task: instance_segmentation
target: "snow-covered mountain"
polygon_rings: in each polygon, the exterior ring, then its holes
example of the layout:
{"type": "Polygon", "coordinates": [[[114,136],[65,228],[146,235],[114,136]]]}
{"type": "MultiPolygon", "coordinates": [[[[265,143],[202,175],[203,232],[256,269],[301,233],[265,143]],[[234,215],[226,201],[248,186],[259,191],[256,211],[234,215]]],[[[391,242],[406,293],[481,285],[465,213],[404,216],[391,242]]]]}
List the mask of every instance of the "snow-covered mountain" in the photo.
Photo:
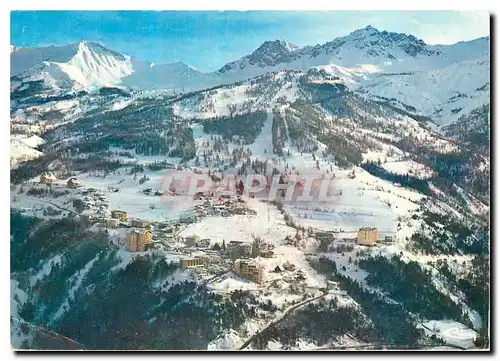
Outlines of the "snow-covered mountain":
{"type": "Polygon", "coordinates": [[[266,42],[251,54],[224,66],[218,71],[225,74],[244,71],[252,75],[262,74],[262,67],[267,71],[287,69],[303,70],[312,67],[335,64],[346,67],[355,67],[363,65],[371,65],[373,69],[385,72],[392,72],[424,70],[442,67],[458,62],[483,57],[489,55],[489,38],[482,38],[467,42],[462,42],[452,45],[428,45],[422,40],[410,35],[384,31],[380,31],[371,26],[366,27],[355,31],[346,36],[337,38],[325,44],[300,48],[287,46],[287,43],[278,41],[266,42]]]}
{"type": "Polygon", "coordinates": [[[118,85],[126,86],[131,88],[148,90],[157,89],[171,90],[177,92],[191,91],[204,88],[208,88],[213,86],[221,81],[220,76],[214,73],[203,73],[186,64],[180,62],[164,64],[156,64],[137,61],[133,61],[133,73],[123,79],[118,85]]]}
{"type": "Polygon", "coordinates": [[[352,89],[388,102],[404,111],[429,118],[441,126],[453,123],[461,116],[489,102],[489,37],[449,45],[429,45],[414,36],[378,30],[371,25],[321,45],[300,47],[283,40],[266,41],[252,53],[225,65],[216,72],[208,73],[201,72],[183,63],[155,64],[138,60],[106,48],[101,43],[83,42],[57,47],[53,46],[33,49],[11,47],[11,74],[14,78],[13,89],[24,89],[34,82],[40,82],[49,89],[64,90],[90,90],[95,88],[120,86],[140,90],[155,90],[159,89],[180,92],[188,92],[241,81],[267,73],[285,70],[305,70],[316,67],[339,77],[352,89]]]}
{"type": "Polygon", "coordinates": [[[75,89],[85,89],[97,87],[113,86],[120,82],[122,78],[130,75],[133,71],[132,63],[130,57],[111,50],[98,43],[92,42],[80,42],[61,47],[29,48],[23,48],[15,49],[11,54],[11,76],[22,76],[31,80],[43,80],[46,84],[56,88],[66,88],[70,86],[75,89]]]}
{"type": "Polygon", "coordinates": [[[423,115],[431,119],[441,126],[445,126],[457,120],[460,116],[465,115],[473,110],[490,102],[489,82],[490,72],[490,64],[488,56],[462,61],[443,67],[426,70],[397,73],[373,73],[367,79],[356,84],[360,92],[364,92],[370,96],[387,101],[396,107],[405,110],[410,113],[423,115]]]}
{"type": "Polygon", "coordinates": [[[228,73],[232,71],[240,71],[253,66],[261,68],[266,68],[273,67],[280,64],[289,63],[301,56],[302,52],[296,52],[300,48],[286,41],[274,40],[276,41],[265,41],[260,47],[250,54],[236,61],[231,62],[227,64],[218,71],[221,73],[228,73]]]}
{"type": "Polygon", "coordinates": [[[11,76],[24,82],[43,81],[44,85],[53,89],[89,90],[104,87],[124,86],[132,88],[145,89],[192,89],[191,83],[196,88],[213,85],[215,76],[204,74],[182,63],[177,63],[158,65],[147,62],[142,62],[125,55],[109,49],[98,43],[84,41],[64,46],[53,46],[41,48],[11,48],[11,76]]]}
{"type": "Polygon", "coordinates": [[[446,125],[454,122],[461,116],[480,106],[489,102],[489,38],[483,38],[451,45],[429,45],[413,36],[378,30],[369,26],[322,45],[300,48],[287,46],[284,42],[277,41],[264,43],[253,53],[223,67],[219,71],[225,79],[236,81],[268,72],[288,69],[301,70],[317,67],[341,78],[350,87],[391,102],[393,106],[414,114],[423,115],[433,120],[439,125],[446,125]]]}
{"type": "Polygon", "coordinates": [[[11,97],[11,335],[13,347],[39,349],[247,349],[278,350],[383,347],[425,349],[444,345],[466,349],[488,346],[489,323],[489,221],[490,182],[489,125],[489,64],[484,39],[447,46],[430,46],[408,35],[385,33],[369,27],[320,46],[300,48],[283,41],[266,42],[253,53],[213,73],[202,73],[183,63],[158,65],[142,62],[90,42],[42,49],[12,49],[11,97]],[[237,199],[222,215],[218,199],[195,200],[171,190],[165,180],[176,171],[178,175],[210,174],[230,188],[246,175],[280,176],[280,182],[298,185],[291,198],[265,191],[237,199]],[[264,273],[261,285],[232,273],[233,261],[225,245],[234,240],[252,245],[258,239],[270,245],[272,255],[256,258],[264,273]],[[150,221],[154,247],[146,252],[129,252],[125,246],[126,227],[106,227],[112,209],[124,210],[130,218],[150,221]],[[360,227],[377,227],[379,240],[372,248],[354,242],[360,227]],[[303,181],[312,178],[328,181],[328,199],[297,200],[301,189],[315,196],[324,188],[314,181],[308,189],[303,181]],[[181,268],[181,258],[209,257],[205,272],[181,268]],[[197,235],[209,243],[190,248],[185,238],[197,235]],[[50,186],[39,184],[40,176],[49,170],[55,177],[50,186]],[[423,116],[448,125],[436,131],[423,116]],[[79,188],[68,188],[66,181],[75,176],[81,184],[79,188]],[[184,214],[192,219],[180,229],[176,225],[184,214]]]}
{"type": "Polygon", "coordinates": [[[359,80],[365,74],[334,66],[304,71],[285,71],[264,75],[235,84],[174,96],[160,92],[80,94],[72,99],[41,102],[34,106],[21,104],[16,112],[19,127],[31,124],[44,125],[43,143],[19,135],[14,138],[37,147],[42,155],[12,170],[11,207],[20,212],[11,216],[12,280],[12,338],[18,348],[51,348],[40,342],[40,325],[89,349],[237,349],[261,329],[263,333],[250,349],[314,349],[344,345],[341,337],[352,337],[356,343],[393,344],[398,347],[426,348],[434,338],[419,331],[420,324],[438,325],[431,335],[437,335],[447,321],[468,329],[470,336],[458,346],[472,349],[476,333],[487,329],[487,310],[477,300],[488,295],[486,275],[470,264],[487,265],[487,206],[475,197],[488,193],[489,173],[482,165],[490,162],[461,143],[446,140],[417,120],[348,88],[343,79],[359,80]],[[251,244],[254,234],[273,245],[274,257],[260,259],[266,279],[261,286],[245,280],[230,272],[231,262],[227,255],[215,259],[207,277],[179,268],[179,255],[193,256],[181,240],[174,242],[175,254],[160,244],[153,250],[133,254],[123,248],[125,228],[102,232],[101,226],[79,225],[71,219],[87,197],[95,202],[89,212],[106,215],[112,208],[126,211],[130,216],[154,222],[154,240],[161,240],[165,219],[177,220],[174,204],[191,204],[185,197],[157,197],[137,189],[162,189],[168,163],[178,165],[186,176],[199,169],[223,174],[312,175],[332,180],[335,186],[331,202],[283,202],[282,206],[250,198],[244,201],[255,213],[250,215],[206,216],[182,229],[180,237],[199,235],[218,245],[234,239],[251,244]],[[375,226],[393,239],[370,248],[345,242],[362,226],[375,226]],[[331,246],[316,239],[314,232],[334,229],[343,229],[331,246]],[[49,170],[59,179],[50,187],[36,184],[40,173],[49,170]],[[66,189],[66,178],[76,175],[83,185],[80,189],[66,189]],[[296,269],[276,272],[277,265],[293,264],[296,269]],[[185,322],[186,327],[174,331],[170,325],[185,322]],[[283,316],[286,320],[268,329],[283,316]]]}

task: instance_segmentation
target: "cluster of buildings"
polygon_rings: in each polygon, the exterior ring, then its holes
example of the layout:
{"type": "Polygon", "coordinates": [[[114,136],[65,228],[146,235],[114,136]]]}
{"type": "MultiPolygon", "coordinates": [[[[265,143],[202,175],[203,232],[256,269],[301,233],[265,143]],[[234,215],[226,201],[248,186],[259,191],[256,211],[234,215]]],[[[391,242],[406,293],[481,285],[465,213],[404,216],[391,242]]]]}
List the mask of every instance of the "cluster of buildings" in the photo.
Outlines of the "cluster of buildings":
{"type": "MultiPolygon", "coordinates": [[[[355,239],[351,238],[344,238],[344,241],[354,242],[359,245],[372,246],[382,241],[387,242],[392,242],[392,236],[387,235],[381,240],[379,232],[376,227],[363,227],[358,229],[355,239]]],[[[336,240],[335,233],[343,233],[343,231],[319,231],[315,233],[315,238],[319,241],[321,246],[326,250],[331,243],[336,240]]]]}
{"type": "Polygon", "coordinates": [[[108,225],[111,221],[115,226],[122,225],[127,228],[125,239],[125,246],[129,252],[140,252],[148,250],[153,245],[151,227],[148,221],[137,219],[132,219],[128,222],[128,217],[126,212],[119,210],[113,210],[111,213],[111,218],[106,220],[108,225]]]}
{"type": "Polygon", "coordinates": [[[235,199],[220,198],[219,201],[214,203],[210,198],[206,198],[203,203],[195,206],[195,210],[198,216],[205,216],[209,215],[214,216],[220,216],[227,217],[233,215],[253,215],[257,212],[246,207],[243,200],[239,197],[235,199]]]}
{"type": "Polygon", "coordinates": [[[263,282],[263,266],[259,264],[256,260],[252,259],[237,259],[234,263],[233,268],[234,272],[239,276],[253,281],[260,284],[263,282]]]}
{"type": "Polygon", "coordinates": [[[239,241],[232,241],[228,244],[230,257],[233,262],[237,259],[242,258],[254,258],[258,257],[271,258],[274,254],[273,250],[274,246],[268,243],[263,242],[259,239],[255,239],[253,243],[251,244],[239,241]]]}
{"type": "Polygon", "coordinates": [[[273,249],[273,245],[264,242],[257,238],[256,238],[251,245],[247,243],[236,241],[229,242],[229,247],[230,257],[233,262],[233,271],[239,276],[253,281],[259,284],[263,282],[263,268],[255,258],[260,257],[268,258],[273,257],[274,253],[273,249]]]}
{"type": "MultiPolygon", "coordinates": [[[[111,218],[107,217],[98,217],[97,220],[100,227],[105,228],[126,228],[125,239],[125,246],[128,251],[133,252],[142,252],[148,250],[153,245],[152,235],[150,222],[138,219],[131,219],[129,220],[126,212],[121,210],[113,210],[111,213],[111,218]]],[[[80,215],[80,220],[88,222],[93,219],[89,213],[84,213],[80,215]]]]}
{"type": "MultiPolygon", "coordinates": [[[[39,182],[42,184],[52,184],[56,182],[58,180],[54,173],[49,171],[46,171],[40,175],[39,182]]],[[[82,186],[81,182],[74,177],[72,177],[66,182],[67,188],[74,189],[82,186]]]]}

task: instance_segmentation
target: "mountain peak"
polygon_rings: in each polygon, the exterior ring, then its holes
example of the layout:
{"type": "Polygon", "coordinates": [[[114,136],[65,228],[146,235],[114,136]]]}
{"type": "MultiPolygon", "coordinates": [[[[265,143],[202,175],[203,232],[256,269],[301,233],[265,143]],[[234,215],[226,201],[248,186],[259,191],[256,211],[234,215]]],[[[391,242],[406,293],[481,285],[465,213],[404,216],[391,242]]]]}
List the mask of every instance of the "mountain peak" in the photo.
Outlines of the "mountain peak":
{"type": "Polygon", "coordinates": [[[84,51],[87,49],[97,54],[104,55],[106,55],[114,57],[120,60],[126,60],[127,56],[123,54],[116,51],[110,49],[100,42],[92,41],[87,41],[83,40],[76,44],[78,44],[78,51],[84,51]]]}
{"type": "Polygon", "coordinates": [[[224,72],[240,68],[241,69],[248,65],[253,66],[257,66],[262,68],[276,65],[282,63],[287,63],[293,60],[296,56],[295,52],[299,49],[299,47],[285,40],[275,39],[277,40],[268,40],[263,43],[254,51],[251,54],[244,57],[237,61],[229,63],[219,70],[219,72],[224,73],[224,72]]]}
{"type": "Polygon", "coordinates": [[[290,52],[295,51],[299,47],[285,40],[280,40],[278,39],[273,41],[266,41],[259,46],[252,54],[260,54],[264,53],[271,54],[278,54],[282,52],[290,52]]]}
{"type": "Polygon", "coordinates": [[[381,32],[377,29],[371,25],[367,25],[366,27],[359,29],[356,30],[350,33],[349,36],[368,36],[375,35],[381,32]]]}

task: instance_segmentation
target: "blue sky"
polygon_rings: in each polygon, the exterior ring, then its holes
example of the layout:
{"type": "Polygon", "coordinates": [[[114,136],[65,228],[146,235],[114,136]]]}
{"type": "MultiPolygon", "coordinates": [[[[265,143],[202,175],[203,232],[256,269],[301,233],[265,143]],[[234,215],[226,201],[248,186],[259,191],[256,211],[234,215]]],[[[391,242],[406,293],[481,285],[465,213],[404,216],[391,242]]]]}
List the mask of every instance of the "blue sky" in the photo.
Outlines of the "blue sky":
{"type": "Polygon", "coordinates": [[[299,46],[321,44],[360,28],[371,25],[381,30],[402,32],[416,36],[431,44],[448,44],[464,40],[469,40],[489,35],[489,20],[487,12],[415,11],[325,11],[309,12],[299,11],[261,12],[223,11],[175,12],[141,11],[18,11],[11,13],[11,44],[17,46],[33,46],[62,45],[83,40],[101,42],[110,48],[130,55],[139,59],[162,63],[181,61],[203,71],[212,71],[251,52],[266,40],[285,39],[299,46]]]}

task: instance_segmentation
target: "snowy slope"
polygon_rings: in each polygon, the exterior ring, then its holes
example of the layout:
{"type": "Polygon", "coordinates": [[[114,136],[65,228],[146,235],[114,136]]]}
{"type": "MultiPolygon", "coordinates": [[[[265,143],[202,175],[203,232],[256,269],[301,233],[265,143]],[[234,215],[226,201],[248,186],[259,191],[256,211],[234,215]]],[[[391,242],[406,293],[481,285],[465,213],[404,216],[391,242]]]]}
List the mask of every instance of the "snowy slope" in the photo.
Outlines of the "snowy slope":
{"type": "Polygon", "coordinates": [[[335,64],[346,67],[355,67],[365,65],[370,65],[381,71],[388,72],[396,72],[414,70],[424,70],[442,67],[461,61],[475,59],[480,57],[489,56],[489,38],[482,38],[467,42],[461,42],[454,45],[428,45],[421,40],[409,35],[377,30],[370,25],[365,28],[357,30],[344,37],[340,37],[322,45],[310,46],[299,49],[295,48],[291,49],[282,42],[266,42],[251,54],[236,61],[227,64],[218,71],[225,76],[234,80],[239,78],[259,75],[266,72],[287,69],[303,70],[312,67],[335,64]]]}
{"type": "Polygon", "coordinates": [[[430,117],[441,125],[446,125],[463,114],[467,114],[474,109],[489,103],[489,89],[490,65],[488,57],[483,57],[478,59],[459,62],[446,67],[424,71],[414,72],[395,75],[375,74],[370,76],[361,85],[361,90],[366,92],[373,96],[394,100],[393,104],[404,109],[405,105],[412,107],[406,110],[413,110],[430,117]]]}
{"type": "Polygon", "coordinates": [[[39,151],[35,149],[35,148],[44,143],[43,139],[35,135],[30,136],[22,135],[11,135],[10,147],[10,151],[11,165],[15,164],[21,161],[36,158],[43,154],[39,151]]]}
{"type": "Polygon", "coordinates": [[[211,73],[203,73],[181,62],[166,64],[156,64],[137,61],[133,59],[133,73],[122,79],[119,85],[130,87],[134,89],[142,89],[151,90],[160,89],[171,90],[176,92],[180,92],[196,90],[203,88],[207,88],[219,83],[221,79],[217,74],[211,73]]]}
{"type": "Polygon", "coordinates": [[[11,76],[19,75],[34,68],[37,75],[48,73],[49,78],[55,78],[56,82],[65,75],[83,87],[122,85],[140,89],[159,89],[194,90],[242,80],[269,72],[292,69],[303,70],[313,67],[335,65],[348,68],[362,68],[385,72],[401,72],[441,68],[459,62],[489,56],[489,38],[482,38],[467,42],[462,42],[452,45],[427,45],[421,40],[410,35],[381,31],[369,26],[324,44],[300,48],[288,42],[278,40],[265,42],[252,53],[225,65],[219,71],[212,73],[202,73],[183,63],[163,64],[158,65],[132,59],[128,56],[112,51],[97,43],[83,42],[58,47],[32,48],[19,48],[11,47],[11,76]]]}
{"type": "Polygon", "coordinates": [[[41,80],[49,87],[57,89],[90,89],[102,87],[125,86],[138,89],[156,89],[191,90],[211,86],[217,82],[218,75],[202,73],[182,63],[177,63],[156,65],[148,62],[142,62],[125,55],[109,49],[98,43],[83,42],[62,46],[54,46],[42,48],[11,48],[11,75],[26,82],[41,80]]]}
{"type": "Polygon", "coordinates": [[[120,79],[132,73],[132,67],[130,57],[108,49],[99,43],[89,42],[81,42],[65,46],[15,50],[11,55],[11,76],[21,75],[28,76],[28,80],[42,80],[50,87],[85,89],[94,87],[113,86],[120,82],[120,79]]]}

